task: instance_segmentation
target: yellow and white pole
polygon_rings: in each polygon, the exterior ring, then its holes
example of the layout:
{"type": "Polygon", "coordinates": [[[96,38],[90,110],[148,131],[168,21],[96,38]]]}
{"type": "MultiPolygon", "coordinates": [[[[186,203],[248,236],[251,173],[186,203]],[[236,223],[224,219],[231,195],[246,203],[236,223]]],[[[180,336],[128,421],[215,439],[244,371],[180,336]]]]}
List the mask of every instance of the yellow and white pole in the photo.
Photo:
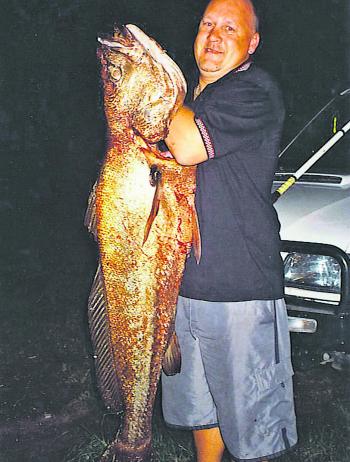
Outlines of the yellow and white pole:
{"type": "Polygon", "coordinates": [[[276,190],[272,193],[272,202],[275,203],[289,188],[293,186],[300,177],[305,173],[329,150],[350,130],[350,121],[349,121],[334,135],[309,159],[292,175],[276,190]]]}

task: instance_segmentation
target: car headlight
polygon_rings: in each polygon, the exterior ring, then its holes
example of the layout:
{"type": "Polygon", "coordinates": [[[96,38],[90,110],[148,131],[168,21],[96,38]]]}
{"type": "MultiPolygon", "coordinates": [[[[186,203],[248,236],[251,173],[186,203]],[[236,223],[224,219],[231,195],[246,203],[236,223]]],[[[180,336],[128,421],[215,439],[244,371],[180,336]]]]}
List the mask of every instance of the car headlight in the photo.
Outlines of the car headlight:
{"type": "Polygon", "coordinates": [[[287,295],[294,295],[319,301],[332,302],[340,302],[341,278],[341,269],[339,264],[336,259],[330,256],[295,253],[289,253],[284,261],[285,283],[285,291],[287,295]]]}

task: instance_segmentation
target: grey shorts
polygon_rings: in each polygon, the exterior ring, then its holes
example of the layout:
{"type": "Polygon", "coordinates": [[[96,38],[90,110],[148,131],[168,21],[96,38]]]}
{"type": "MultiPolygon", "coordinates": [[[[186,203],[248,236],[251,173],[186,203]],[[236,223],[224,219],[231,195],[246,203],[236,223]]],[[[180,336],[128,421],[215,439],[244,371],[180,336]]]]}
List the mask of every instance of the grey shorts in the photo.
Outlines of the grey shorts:
{"type": "Polygon", "coordinates": [[[200,301],[179,297],[176,319],[176,329],[182,354],[182,366],[181,373],[171,377],[162,376],[162,395],[164,419],[169,426],[192,430],[209,428],[219,426],[225,444],[235,461],[258,461],[276,457],[295,445],[297,440],[293,395],[292,377],[293,373],[290,357],[290,343],[286,310],[284,300],[235,302],[231,303],[200,301]]]}

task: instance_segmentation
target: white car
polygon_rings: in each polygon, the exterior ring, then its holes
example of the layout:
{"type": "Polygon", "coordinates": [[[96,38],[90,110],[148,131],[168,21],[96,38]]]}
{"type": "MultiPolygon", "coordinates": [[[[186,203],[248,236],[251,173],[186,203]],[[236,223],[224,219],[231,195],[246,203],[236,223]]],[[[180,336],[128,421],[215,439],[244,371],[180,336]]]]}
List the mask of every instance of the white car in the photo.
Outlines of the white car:
{"type": "MultiPolygon", "coordinates": [[[[334,368],[339,369],[346,365],[350,365],[350,183],[350,132],[319,161],[292,187],[275,203],[281,225],[281,237],[283,241],[283,254],[285,269],[285,293],[288,310],[294,357],[302,359],[305,365],[307,357],[313,361],[330,362],[334,368]]],[[[310,141],[306,136],[281,157],[279,171],[275,174],[274,191],[294,173],[313,152],[307,154],[305,146],[310,146],[310,141]],[[303,160],[299,152],[304,148],[305,155],[303,160]]],[[[350,98],[343,102],[343,110],[333,108],[327,118],[328,127],[332,122],[336,133],[336,123],[348,120],[349,112],[350,98]]],[[[323,134],[323,143],[327,137],[323,134]]],[[[332,137],[332,132],[325,134],[332,137]]],[[[318,131],[314,127],[313,134],[318,131]]]]}

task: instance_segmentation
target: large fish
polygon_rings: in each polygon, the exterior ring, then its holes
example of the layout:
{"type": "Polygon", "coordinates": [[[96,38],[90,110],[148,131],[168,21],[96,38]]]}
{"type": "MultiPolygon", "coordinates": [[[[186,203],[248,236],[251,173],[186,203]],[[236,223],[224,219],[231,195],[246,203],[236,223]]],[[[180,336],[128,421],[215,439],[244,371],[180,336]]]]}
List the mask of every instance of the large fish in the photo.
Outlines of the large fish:
{"type": "Polygon", "coordinates": [[[108,148],[98,181],[90,197],[86,223],[97,239],[99,248],[99,264],[89,299],[89,321],[95,353],[97,374],[101,391],[106,403],[116,410],[121,402],[123,410],[122,424],[117,436],[104,453],[100,461],[149,461],[151,449],[151,420],[156,390],[162,366],[169,373],[173,373],[178,361],[174,324],[176,302],[186,257],[193,242],[199,259],[200,246],[198,226],[194,203],[195,183],[195,167],[183,167],[158,150],[155,143],[166,137],[170,120],[183,101],[186,89],[186,83],[180,70],[155,41],[151,39],[135,26],[130,25],[114,31],[114,36],[99,39],[100,45],[98,52],[104,89],[104,104],[108,130],[108,148]]]}

